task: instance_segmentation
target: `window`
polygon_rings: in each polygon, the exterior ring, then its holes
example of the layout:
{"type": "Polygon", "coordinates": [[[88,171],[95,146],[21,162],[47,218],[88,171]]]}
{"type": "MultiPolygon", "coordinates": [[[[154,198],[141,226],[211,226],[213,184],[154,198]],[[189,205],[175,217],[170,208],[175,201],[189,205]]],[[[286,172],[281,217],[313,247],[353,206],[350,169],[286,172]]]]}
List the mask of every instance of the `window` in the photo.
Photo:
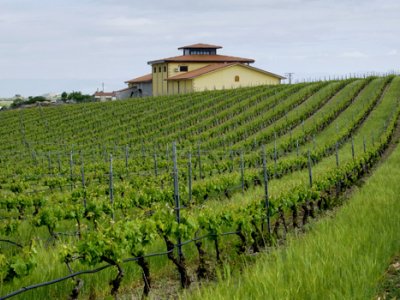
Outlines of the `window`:
{"type": "Polygon", "coordinates": [[[240,78],[237,74],[235,77],[235,82],[239,82],[240,80],[240,78]]]}
{"type": "Polygon", "coordinates": [[[164,66],[164,72],[167,72],[167,68],[168,67],[164,66]]]}
{"type": "Polygon", "coordinates": [[[187,72],[188,70],[188,66],[180,66],[179,69],[180,72],[187,72]]]}
{"type": "Polygon", "coordinates": [[[211,54],[209,50],[191,50],[190,53],[192,55],[209,55],[211,54]]]}
{"type": "Polygon", "coordinates": [[[159,72],[161,72],[162,68],[161,70],[161,65],[159,68],[159,72]]]}
{"type": "Polygon", "coordinates": [[[156,73],[156,67],[154,67],[154,73],[156,73]]]}

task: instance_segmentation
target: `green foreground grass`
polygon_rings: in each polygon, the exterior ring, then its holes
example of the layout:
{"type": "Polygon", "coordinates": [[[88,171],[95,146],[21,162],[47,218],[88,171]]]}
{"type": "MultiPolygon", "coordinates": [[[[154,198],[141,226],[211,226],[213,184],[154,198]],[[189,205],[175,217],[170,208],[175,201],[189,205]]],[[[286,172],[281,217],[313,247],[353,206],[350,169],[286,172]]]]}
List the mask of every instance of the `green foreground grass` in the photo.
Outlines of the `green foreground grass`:
{"type": "Polygon", "coordinates": [[[389,158],[373,174],[361,188],[355,190],[349,201],[332,216],[325,218],[311,225],[309,231],[306,235],[290,236],[285,247],[260,255],[255,264],[247,267],[241,274],[232,274],[228,266],[225,271],[224,278],[219,283],[196,289],[181,295],[186,299],[349,299],[371,299],[379,293],[379,285],[389,264],[400,248],[400,187],[398,183],[400,178],[400,147],[397,146],[389,158]]]}

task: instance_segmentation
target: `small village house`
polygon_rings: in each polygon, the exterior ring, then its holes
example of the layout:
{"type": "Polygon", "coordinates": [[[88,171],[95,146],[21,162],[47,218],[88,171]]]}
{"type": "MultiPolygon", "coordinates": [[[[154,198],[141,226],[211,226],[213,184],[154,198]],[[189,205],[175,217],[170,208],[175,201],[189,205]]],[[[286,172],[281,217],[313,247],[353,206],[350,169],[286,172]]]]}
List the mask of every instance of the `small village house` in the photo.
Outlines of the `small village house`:
{"type": "Polygon", "coordinates": [[[113,101],[117,99],[116,97],[116,93],[114,92],[108,92],[100,91],[96,91],[93,96],[93,97],[95,100],[96,101],[104,102],[109,101],[113,101]]]}

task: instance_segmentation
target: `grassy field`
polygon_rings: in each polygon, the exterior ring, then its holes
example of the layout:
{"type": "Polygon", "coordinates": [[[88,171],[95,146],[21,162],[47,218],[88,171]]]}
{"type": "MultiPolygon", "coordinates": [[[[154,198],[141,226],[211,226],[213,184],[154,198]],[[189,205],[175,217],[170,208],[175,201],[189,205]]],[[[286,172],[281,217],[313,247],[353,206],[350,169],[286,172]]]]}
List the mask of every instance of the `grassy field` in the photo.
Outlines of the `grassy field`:
{"type": "Polygon", "coordinates": [[[356,188],[348,202],[330,217],[325,218],[309,227],[309,231],[306,235],[290,236],[286,247],[261,255],[256,262],[243,272],[242,276],[234,277],[230,276],[229,270],[223,275],[227,276],[220,282],[183,295],[184,299],[372,299],[379,291],[379,285],[384,277],[384,272],[400,248],[399,230],[400,226],[400,187],[398,183],[400,179],[400,147],[397,147],[387,161],[377,169],[361,188],[356,188]]]}

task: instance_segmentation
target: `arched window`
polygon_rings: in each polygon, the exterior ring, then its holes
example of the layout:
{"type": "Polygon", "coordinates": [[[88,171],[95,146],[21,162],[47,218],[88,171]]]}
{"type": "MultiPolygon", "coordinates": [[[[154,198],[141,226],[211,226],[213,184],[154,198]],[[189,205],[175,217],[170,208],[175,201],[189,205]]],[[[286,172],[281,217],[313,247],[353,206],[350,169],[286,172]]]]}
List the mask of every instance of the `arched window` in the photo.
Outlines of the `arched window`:
{"type": "Polygon", "coordinates": [[[236,75],[235,78],[235,82],[239,82],[240,80],[240,79],[239,75],[236,75]]]}

